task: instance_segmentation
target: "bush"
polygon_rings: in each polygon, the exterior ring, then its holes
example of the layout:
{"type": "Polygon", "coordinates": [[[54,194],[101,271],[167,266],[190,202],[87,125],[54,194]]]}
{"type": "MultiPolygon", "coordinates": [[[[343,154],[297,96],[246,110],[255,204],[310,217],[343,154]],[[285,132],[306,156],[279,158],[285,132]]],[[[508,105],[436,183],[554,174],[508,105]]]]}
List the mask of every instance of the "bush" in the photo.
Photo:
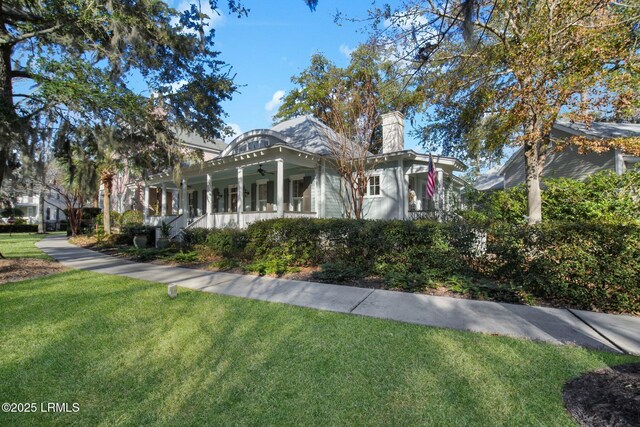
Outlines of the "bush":
{"type": "Polygon", "coordinates": [[[583,309],[640,313],[640,227],[630,226],[586,223],[578,224],[564,224],[545,224],[535,227],[530,237],[523,281],[524,288],[536,295],[583,309]]]}
{"type": "Polygon", "coordinates": [[[282,274],[298,266],[323,266],[314,276],[315,280],[344,283],[374,275],[383,278],[388,286],[411,291],[444,285],[455,291],[482,296],[487,293],[503,293],[516,301],[522,291],[551,301],[584,309],[640,313],[640,227],[636,225],[621,225],[597,223],[574,224],[550,221],[535,227],[499,222],[461,220],[446,224],[428,221],[372,221],[337,219],[277,219],[254,223],[245,230],[188,230],[187,237],[190,242],[201,242],[221,260],[215,260],[221,265],[239,265],[241,258],[252,261],[246,269],[263,274],[282,274]],[[495,289],[481,289],[472,284],[471,277],[496,280],[500,285],[495,289]]]}
{"type": "MultiPolygon", "coordinates": [[[[110,214],[110,224],[112,227],[117,226],[119,226],[121,221],[120,220],[121,215],[119,212],[115,211],[111,211],[110,214]]],[[[102,212],[97,215],[95,220],[98,227],[103,227],[104,225],[104,215],[102,212]]]]}
{"type": "Polygon", "coordinates": [[[247,244],[247,233],[243,231],[235,229],[214,229],[208,234],[205,245],[215,254],[227,258],[232,258],[241,257],[247,244]]]}
{"type": "Polygon", "coordinates": [[[0,233],[38,233],[38,225],[34,224],[16,224],[11,225],[7,224],[0,224],[0,233]]]}
{"type": "MultiPolygon", "coordinates": [[[[619,175],[611,171],[603,171],[587,177],[584,181],[562,178],[545,178],[542,182],[542,205],[543,221],[589,222],[594,221],[612,223],[640,223],[640,204],[637,200],[640,189],[640,169],[634,169],[619,175]]],[[[486,193],[471,189],[466,192],[468,204],[472,209],[460,213],[465,219],[501,221],[516,224],[526,224],[527,204],[526,187],[521,185],[513,188],[486,193]]]]}
{"type": "Polygon", "coordinates": [[[143,222],[143,217],[142,212],[133,210],[123,212],[119,216],[117,225],[121,227],[133,225],[141,225],[143,222]]]}
{"type": "Polygon", "coordinates": [[[199,261],[198,254],[198,253],[194,251],[186,252],[181,251],[177,253],[176,253],[173,258],[176,262],[185,263],[190,263],[199,261]]]}
{"type": "Polygon", "coordinates": [[[206,243],[208,235],[213,231],[209,229],[205,228],[188,228],[183,231],[183,239],[182,241],[184,246],[191,248],[197,245],[202,245],[206,243]]]}
{"type": "Polygon", "coordinates": [[[24,212],[21,208],[15,207],[11,207],[13,208],[5,208],[1,211],[0,212],[0,217],[6,217],[4,218],[13,217],[21,217],[25,216],[24,212]]]}

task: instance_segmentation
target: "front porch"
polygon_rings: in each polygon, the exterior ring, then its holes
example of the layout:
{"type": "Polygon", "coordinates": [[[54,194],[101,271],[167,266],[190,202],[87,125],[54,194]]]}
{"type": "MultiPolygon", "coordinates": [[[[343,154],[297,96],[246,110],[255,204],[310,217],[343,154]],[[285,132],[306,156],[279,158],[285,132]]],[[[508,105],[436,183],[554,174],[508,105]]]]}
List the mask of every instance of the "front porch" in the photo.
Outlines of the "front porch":
{"type": "Polygon", "coordinates": [[[243,162],[236,160],[232,162],[226,159],[208,161],[199,173],[185,173],[179,186],[166,176],[156,177],[154,181],[148,182],[144,189],[143,211],[145,224],[160,226],[163,222],[171,224],[173,235],[181,229],[201,227],[206,228],[244,228],[254,222],[267,219],[300,217],[313,218],[318,216],[320,170],[319,162],[309,156],[300,156],[294,159],[262,159],[247,155],[243,162]]]}

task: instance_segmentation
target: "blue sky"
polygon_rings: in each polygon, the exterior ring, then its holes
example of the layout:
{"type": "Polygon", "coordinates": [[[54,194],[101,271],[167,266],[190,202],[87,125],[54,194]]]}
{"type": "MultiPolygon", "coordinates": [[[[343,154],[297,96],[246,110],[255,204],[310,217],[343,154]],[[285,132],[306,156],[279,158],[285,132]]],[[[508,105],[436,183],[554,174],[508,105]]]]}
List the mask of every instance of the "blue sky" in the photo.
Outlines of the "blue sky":
{"type": "MultiPolygon", "coordinates": [[[[277,111],[279,97],[293,88],[290,78],[307,67],[313,54],[319,52],[324,54],[339,66],[347,66],[349,52],[367,38],[364,24],[344,22],[340,27],[333,21],[337,10],[348,17],[367,18],[367,9],[372,6],[370,0],[358,1],[320,0],[315,12],[310,11],[303,0],[278,0],[272,1],[244,0],[244,4],[250,9],[249,16],[239,19],[223,10],[221,15],[212,14],[216,48],[221,52],[220,59],[231,65],[237,85],[243,85],[230,101],[223,105],[229,115],[225,121],[235,129],[243,132],[258,128],[271,128],[273,114],[277,111]]],[[[179,10],[186,7],[192,2],[184,0],[173,3],[179,10]]],[[[416,145],[407,139],[405,148],[412,148],[416,145]]]]}

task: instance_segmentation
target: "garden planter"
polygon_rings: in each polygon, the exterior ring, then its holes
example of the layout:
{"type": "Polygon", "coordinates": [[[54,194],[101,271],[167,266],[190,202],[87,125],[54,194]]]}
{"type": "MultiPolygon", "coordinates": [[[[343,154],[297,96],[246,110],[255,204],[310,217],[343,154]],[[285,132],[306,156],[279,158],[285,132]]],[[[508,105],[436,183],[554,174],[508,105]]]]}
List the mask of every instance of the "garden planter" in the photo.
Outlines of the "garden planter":
{"type": "Polygon", "coordinates": [[[168,238],[160,237],[162,238],[157,238],[156,243],[156,248],[160,249],[164,249],[168,246],[170,241],[169,240],[168,238]]]}
{"type": "Polygon", "coordinates": [[[147,236],[145,235],[135,235],[133,239],[134,246],[137,248],[145,248],[147,245],[147,236]]]}

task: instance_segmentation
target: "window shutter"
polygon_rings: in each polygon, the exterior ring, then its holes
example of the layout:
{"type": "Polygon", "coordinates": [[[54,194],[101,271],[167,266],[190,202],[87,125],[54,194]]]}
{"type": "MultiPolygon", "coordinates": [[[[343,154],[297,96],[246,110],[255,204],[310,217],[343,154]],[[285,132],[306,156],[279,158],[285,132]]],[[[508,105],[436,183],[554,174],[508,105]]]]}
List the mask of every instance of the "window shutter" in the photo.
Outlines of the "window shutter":
{"type": "Polygon", "coordinates": [[[173,215],[173,194],[171,191],[167,191],[166,194],[166,200],[167,198],[166,205],[166,214],[169,215],[173,215]]]}
{"type": "Polygon", "coordinates": [[[251,211],[256,211],[257,188],[257,184],[256,183],[252,183],[251,186],[251,211]]]}
{"type": "Polygon", "coordinates": [[[205,214],[207,213],[207,191],[208,190],[204,189],[202,191],[202,213],[205,214]]]}
{"type": "Polygon", "coordinates": [[[303,179],[303,211],[308,212],[312,211],[311,210],[311,184],[310,186],[312,179],[313,178],[305,176],[303,179]]]}
{"type": "Polygon", "coordinates": [[[223,203],[224,212],[228,212],[229,210],[229,192],[228,188],[224,188],[224,192],[223,203]]]}
{"type": "Polygon", "coordinates": [[[193,207],[192,205],[193,212],[193,216],[198,216],[198,211],[197,206],[198,208],[198,192],[199,191],[195,190],[193,192],[193,207]]]}
{"type": "Polygon", "coordinates": [[[270,211],[274,211],[274,182],[272,181],[268,181],[267,184],[267,210],[270,211]]]}
{"type": "Polygon", "coordinates": [[[213,212],[216,213],[219,211],[219,190],[216,188],[214,188],[213,191],[213,212]]]}
{"type": "Polygon", "coordinates": [[[284,211],[289,211],[290,197],[290,178],[289,180],[288,178],[284,180],[284,190],[283,194],[284,206],[284,211]]]}

